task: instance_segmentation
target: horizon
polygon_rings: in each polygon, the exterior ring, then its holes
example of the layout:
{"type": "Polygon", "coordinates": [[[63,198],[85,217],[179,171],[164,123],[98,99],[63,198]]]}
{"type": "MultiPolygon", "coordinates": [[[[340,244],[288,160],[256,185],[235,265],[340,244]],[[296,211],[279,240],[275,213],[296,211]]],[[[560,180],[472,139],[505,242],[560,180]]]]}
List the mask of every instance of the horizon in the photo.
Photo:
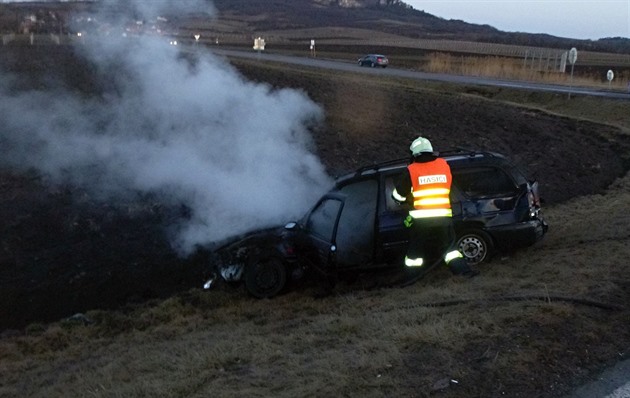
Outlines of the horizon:
{"type": "MultiPolygon", "coordinates": [[[[614,38],[630,39],[630,0],[604,0],[594,1],[572,0],[418,0],[401,0],[416,11],[421,11],[446,20],[457,20],[476,25],[488,25],[500,31],[510,33],[544,34],[561,38],[581,40],[595,40],[614,38]]],[[[42,2],[78,2],[95,0],[0,0],[0,4],[42,2]]]]}

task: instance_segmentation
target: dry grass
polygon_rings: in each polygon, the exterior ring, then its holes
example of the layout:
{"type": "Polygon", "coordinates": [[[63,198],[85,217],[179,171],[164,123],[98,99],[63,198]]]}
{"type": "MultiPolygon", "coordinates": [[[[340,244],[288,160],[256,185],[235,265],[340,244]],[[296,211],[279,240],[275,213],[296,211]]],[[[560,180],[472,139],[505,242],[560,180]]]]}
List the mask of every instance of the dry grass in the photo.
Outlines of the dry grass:
{"type": "Polygon", "coordinates": [[[579,86],[624,91],[628,90],[630,71],[624,71],[609,84],[605,76],[599,76],[594,73],[582,73],[571,77],[569,65],[566,73],[552,72],[543,72],[533,69],[524,63],[523,59],[493,56],[457,56],[446,53],[432,53],[427,57],[428,61],[419,65],[419,69],[428,72],[487,77],[501,79],[526,81],[579,86]]]}
{"type": "MultiPolygon", "coordinates": [[[[444,384],[443,397],[474,396],[526,396],[537,389],[547,389],[541,396],[557,396],[549,389],[554,378],[542,375],[548,371],[569,379],[587,371],[580,367],[613,353],[597,347],[607,339],[620,336],[609,328],[628,320],[628,309],[614,311],[554,298],[560,296],[624,305],[619,299],[628,299],[629,246],[627,205],[630,201],[630,177],[619,180],[605,195],[579,198],[567,204],[549,208],[546,214],[553,228],[541,244],[484,266],[483,276],[469,281],[455,280],[443,269],[409,288],[365,290],[353,285],[341,285],[333,296],[317,300],[305,292],[294,292],[273,300],[250,300],[241,291],[191,292],[171,299],[120,312],[94,311],[86,314],[96,323],[88,325],[67,321],[45,325],[32,325],[25,333],[0,339],[0,395],[8,397],[57,397],[70,396],[111,397],[175,397],[218,396],[225,397],[410,396],[427,396],[444,384]],[[532,367],[542,374],[539,380],[531,380],[532,367]],[[459,304],[448,305],[452,300],[462,300],[459,304]],[[558,355],[568,361],[557,363],[558,355]],[[520,295],[524,300],[507,300],[520,295]]],[[[565,393],[565,386],[559,381],[550,387],[565,393]]]]}
{"type": "MultiPolygon", "coordinates": [[[[609,83],[606,76],[607,69],[602,67],[602,72],[577,64],[571,77],[571,67],[568,63],[564,73],[540,70],[536,63],[532,69],[531,60],[504,56],[459,54],[442,51],[426,52],[414,50],[400,53],[396,52],[389,54],[386,49],[382,49],[388,56],[392,67],[418,70],[423,72],[485,77],[506,80],[512,80],[591,88],[621,92],[628,92],[628,85],[630,81],[630,69],[623,67],[613,67],[615,75],[613,81],[609,83]]],[[[364,52],[375,52],[374,48],[369,47],[364,49],[360,46],[355,49],[359,52],[351,53],[347,52],[346,47],[340,44],[336,46],[324,45],[318,47],[317,57],[325,59],[337,59],[354,62],[364,52]]],[[[269,45],[269,52],[298,56],[310,56],[308,46],[284,45],[269,45]]],[[[541,60],[541,68],[548,62],[541,60]]],[[[392,51],[402,51],[399,49],[388,49],[392,51]]]]}

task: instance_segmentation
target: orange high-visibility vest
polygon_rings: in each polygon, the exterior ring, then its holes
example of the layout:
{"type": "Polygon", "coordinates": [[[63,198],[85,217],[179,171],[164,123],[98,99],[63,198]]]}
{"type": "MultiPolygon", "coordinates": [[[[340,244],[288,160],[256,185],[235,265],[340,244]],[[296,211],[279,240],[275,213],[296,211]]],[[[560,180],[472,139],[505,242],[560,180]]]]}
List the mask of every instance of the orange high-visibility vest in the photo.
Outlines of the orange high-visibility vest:
{"type": "Polygon", "coordinates": [[[432,162],[416,163],[412,163],[408,167],[412,183],[413,205],[415,208],[408,213],[414,218],[443,217],[452,217],[452,213],[449,195],[452,181],[452,177],[449,165],[443,158],[438,158],[432,162]]]}

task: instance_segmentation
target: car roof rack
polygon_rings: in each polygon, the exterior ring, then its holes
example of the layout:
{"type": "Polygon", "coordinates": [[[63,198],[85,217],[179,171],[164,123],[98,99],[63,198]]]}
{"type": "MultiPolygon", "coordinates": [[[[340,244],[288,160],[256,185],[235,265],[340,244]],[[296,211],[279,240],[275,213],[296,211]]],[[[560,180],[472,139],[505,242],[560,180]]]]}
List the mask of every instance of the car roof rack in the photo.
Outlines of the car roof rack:
{"type": "Polygon", "coordinates": [[[403,164],[408,164],[410,160],[410,157],[404,157],[406,158],[401,158],[389,160],[388,161],[376,162],[372,164],[366,165],[352,171],[349,171],[337,177],[337,179],[347,180],[346,179],[361,175],[366,174],[370,172],[376,172],[380,170],[391,166],[395,166],[403,164]]]}
{"type": "Polygon", "coordinates": [[[504,156],[498,153],[490,151],[479,150],[469,149],[461,147],[454,147],[444,151],[440,151],[439,153],[441,157],[454,157],[458,156],[465,157],[471,157],[481,156],[489,158],[504,158],[504,156]]]}
{"type": "MultiPolygon", "coordinates": [[[[357,176],[364,175],[370,172],[376,172],[382,169],[399,165],[410,163],[411,156],[407,157],[380,162],[376,162],[372,164],[363,166],[353,171],[350,171],[339,176],[338,179],[345,180],[357,176]]],[[[472,158],[478,156],[493,158],[502,158],[503,156],[497,153],[489,151],[482,151],[460,147],[452,147],[454,148],[449,148],[443,151],[438,151],[439,157],[461,157],[462,159],[467,158],[472,158]]]]}

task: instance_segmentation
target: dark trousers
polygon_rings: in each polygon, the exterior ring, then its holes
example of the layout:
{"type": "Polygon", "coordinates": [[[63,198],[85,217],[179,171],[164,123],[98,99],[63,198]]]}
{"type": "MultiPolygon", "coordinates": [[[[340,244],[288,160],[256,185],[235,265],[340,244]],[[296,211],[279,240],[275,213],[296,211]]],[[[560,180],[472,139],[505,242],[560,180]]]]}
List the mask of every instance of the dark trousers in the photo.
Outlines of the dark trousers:
{"type": "Polygon", "coordinates": [[[406,256],[413,259],[422,258],[425,266],[429,266],[439,261],[444,260],[444,255],[449,251],[455,249],[455,234],[451,218],[447,217],[436,217],[432,218],[424,218],[414,219],[409,232],[409,244],[406,256]]]}

